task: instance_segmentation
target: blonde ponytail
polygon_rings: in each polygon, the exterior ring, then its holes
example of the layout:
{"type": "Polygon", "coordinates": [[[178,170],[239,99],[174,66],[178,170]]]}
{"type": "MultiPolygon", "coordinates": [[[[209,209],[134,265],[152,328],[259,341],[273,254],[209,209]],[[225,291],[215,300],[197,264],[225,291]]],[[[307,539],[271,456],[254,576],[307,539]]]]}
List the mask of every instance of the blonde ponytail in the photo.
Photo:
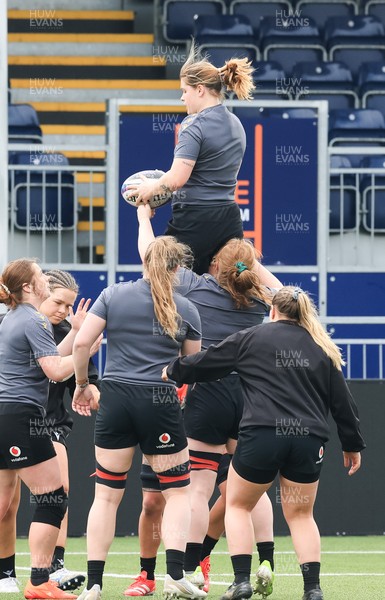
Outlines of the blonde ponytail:
{"type": "Polygon", "coordinates": [[[207,56],[201,56],[198,48],[193,40],[187,60],[180,70],[180,78],[184,78],[188,86],[195,87],[200,84],[205,86],[214,95],[222,99],[224,95],[222,89],[224,85],[228,91],[234,91],[237,96],[240,100],[248,100],[252,99],[252,92],[256,90],[253,80],[252,74],[254,70],[247,58],[232,58],[228,61],[226,61],[224,66],[218,69],[209,61],[207,56]]]}
{"type": "Polygon", "coordinates": [[[146,273],[150,283],[155,315],[159,323],[167,335],[175,339],[181,323],[181,319],[177,311],[173,295],[173,291],[176,280],[176,271],[179,266],[184,266],[191,255],[191,252],[187,246],[178,242],[175,238],[168,236],[160,236],[155,239],[147,249],[144,259],[144,265],[146,273]]]}
{"type": "Polygon", "coordinates": [[[313,339],[316,344],[320,346],[338,370],[342,370],[342,366],[346,364],[342,357],[341,351],[331,339],[329,335],[325,330],[319,320],[317,310],[313,302],[308,295],[299,288],[292,286],[284,286],[274,295],[272,303],[282,315],[292,320],[297,321],[299,325],[306,329],[313,339]]]}

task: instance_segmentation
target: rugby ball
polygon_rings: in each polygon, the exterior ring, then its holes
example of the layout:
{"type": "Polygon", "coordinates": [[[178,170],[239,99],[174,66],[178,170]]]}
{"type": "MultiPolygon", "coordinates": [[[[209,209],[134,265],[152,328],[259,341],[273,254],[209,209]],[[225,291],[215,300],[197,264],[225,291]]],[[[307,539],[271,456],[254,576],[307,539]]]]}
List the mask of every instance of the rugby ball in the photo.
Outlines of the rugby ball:
{"type": "MultiPolygon", "coordinates": [[[[144,171],[138,172],[128,177],[124,182],[121,188],[121,193],[125,201],[132,206],[136,207],[136,196],[129,197],[128,194],[133,191],[129,189],[128,186],[133,185],[139,185],[142,183],[142,179],[139,177],[142,175],[149,179],[158,179],[165,174],[160,170],[146,170],[144,171]]],[[[168,193],[160,194],[154,196],[149,202],[150,207],[155,209],[169,202],[172,198],[172,192],[168,193]]]]}

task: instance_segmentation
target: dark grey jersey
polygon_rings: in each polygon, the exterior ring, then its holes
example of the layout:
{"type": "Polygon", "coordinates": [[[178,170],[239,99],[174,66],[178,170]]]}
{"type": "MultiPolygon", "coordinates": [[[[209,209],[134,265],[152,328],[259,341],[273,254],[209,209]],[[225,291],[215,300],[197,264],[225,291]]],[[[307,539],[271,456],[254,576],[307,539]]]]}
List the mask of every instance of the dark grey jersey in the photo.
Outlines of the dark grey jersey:
{"type": "Polygon", "coordinates": [[[29,304],[23,303],[7,313],[0,325],[0,402],[18,402],[38,405],[46,407],[48,399],[49,381],[36,359],[46,356],[58,355],[57,347],[54,339],[52,326],[47,317],[40,313],[36,308],[29,304]]]}
{"type": "Polygon", "coordinates": [[[187,269],[179,268],[178,273],[179,284],[176,289],[181,294],[190,300],[197,308],[201,318],[202,330],[202,348],[206,349],[210,344],[217,344],[230,335],[243,329],[262,323],[269,307],[262,301],[256,299],[251,306],[244,309],[235,308],[233,300],[228,292],[220,286],[217,280],[209,274],[199,275],[187,269]]]}
{"type": "Polygon", "coordinates": [[[108,343],[106,363],[103,378],[138,385],[161,384],[161,370],[173,359],[177,356],[184,340],[201,340],[200,318],[197,310],[189,300],[176,293],[174,295],[177,311],[182,320],[178,333],[175,340],[165,333],[155,316],[149,281],[140,278],[138,281],[121,283],[110,286],[102,292],[90,310],[90,312],[105,320],[108,343]]]}
{"type": "Polygon", "coordinates": [[[174,157],[190,159],[196,161],[190,177],[186,184],[175,195],[174,203],[179,202],[197,205],[213,205],[233,202],[238,173],[241,165],[246,146],[246,137],[244,129],[239,119],[220,103],[219,105],[205,109],[197,114],[188,116],[183,120],[179,132],[179,139],[174,151],[174,157]]]}

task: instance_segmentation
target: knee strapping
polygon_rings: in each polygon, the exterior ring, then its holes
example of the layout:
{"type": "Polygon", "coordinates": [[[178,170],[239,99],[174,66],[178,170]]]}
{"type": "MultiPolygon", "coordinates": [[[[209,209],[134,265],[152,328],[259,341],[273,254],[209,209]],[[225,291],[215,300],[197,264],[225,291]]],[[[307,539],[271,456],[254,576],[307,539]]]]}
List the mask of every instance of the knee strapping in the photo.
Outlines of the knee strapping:
{"type": "Polygon", "coordinates": [[[217,473],[219,464],[223,454],[218,453],[190,450],[191,470],[209,470],[217,473]]]}
{"type": "Polygon", "coordinates": [[[167,489],[174,488],[184,487],[190,484],[190,461],[186,461],[186,462],[171,468],[167,470],[162,472],[158,472],[157,475],[160,485],[161,490],[163,491],[167,489]]]}
{"type": "Polygon", "coordinates": [[[103,467],[97,462],[95,476],[96,474],[96,482],[100,484],[105,485],[112,488],[119,489],[124,489],[126,484],[127,476],[128,471],[119,473],[117,472],[112,472],[108,470],[103,467]]]}
{"type": "Polygon", "coordinates": [[[36,507],[32,521],[51,525],[59,529],[66,512],[68,504],[68,497],[64,490],[63,485],[59,489],[42,494],[32,495],[31,501],[35,503],[36,507]]]}

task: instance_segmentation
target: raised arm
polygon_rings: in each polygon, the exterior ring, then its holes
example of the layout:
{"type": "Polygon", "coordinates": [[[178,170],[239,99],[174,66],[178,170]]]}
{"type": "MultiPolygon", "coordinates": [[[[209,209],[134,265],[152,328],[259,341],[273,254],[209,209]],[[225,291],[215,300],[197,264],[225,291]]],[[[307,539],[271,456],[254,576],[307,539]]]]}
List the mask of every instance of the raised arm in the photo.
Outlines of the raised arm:
{"type": "Polygon", "coordinates": [[[255,270],[259,278],[261,284],[267,287],[276,289],[280,289],[283,285],[280,280],[276,277],[265,267],[258,261],[255,261],[255,270]]]}
{"type": "Polygon", "coordinates": [[[145,204],[146,205],[139,205],[137,209],[137,216],[139,224],[138,235],[138,249],[140,257],[143,262],[146,251],[148,247],[152,242],[155,238],[151,222],[152,211],[149,205],[145,204]]]}

